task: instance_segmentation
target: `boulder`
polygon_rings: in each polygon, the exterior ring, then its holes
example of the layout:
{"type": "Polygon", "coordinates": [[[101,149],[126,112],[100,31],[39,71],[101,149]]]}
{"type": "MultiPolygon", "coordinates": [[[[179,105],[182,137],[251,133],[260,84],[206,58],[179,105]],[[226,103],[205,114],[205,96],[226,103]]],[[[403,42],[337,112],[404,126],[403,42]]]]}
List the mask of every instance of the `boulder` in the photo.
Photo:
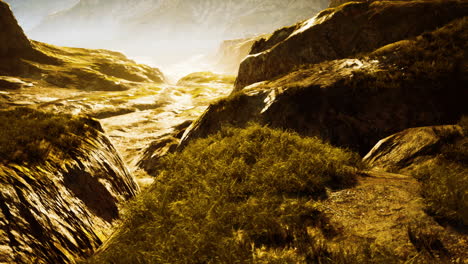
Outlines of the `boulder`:
{"type": "Polygon", "coordinates": [[[365,157],[363,160],[373,168],[382,169],[388,171],[398,171],[421,161],[424,157],[429,158],[439,155],[441,147],[448,145],[465,136],[462,127],[455,125],[446,125],[444,126],[420,127],[407,129],[401,132],[397,133],[379,141],[365,157]]]}

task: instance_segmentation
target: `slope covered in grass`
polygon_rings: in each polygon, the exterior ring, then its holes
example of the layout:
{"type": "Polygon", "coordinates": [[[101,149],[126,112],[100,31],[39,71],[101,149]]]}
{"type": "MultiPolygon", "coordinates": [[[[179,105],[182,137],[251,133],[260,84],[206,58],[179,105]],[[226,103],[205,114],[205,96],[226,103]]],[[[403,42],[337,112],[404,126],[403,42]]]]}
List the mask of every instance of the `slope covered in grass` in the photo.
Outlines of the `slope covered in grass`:
{"type": "Polygon", "coordinates": [[[278,263],[295,263],[309,257],[307,246],[310,242],[309,229],[314,228],[326,236],[332,236],[334,231],[322,213],[316,206],[316,199],[324,195],[326,187],[339,188],[354,184],[359,158],[354,153],[332,147],[315,138],[304,138],[293,133],[251,125],[247,129],[227,128],[208,138],[195,141],[182,152],[167,156],[158,168],[160,172],[154,185],[134,202],[127,214],[124,225],[103,251],[89,263],[246,263],[263,260],[267,263],[274,261],[278,263]]]}
{"type": "Polygon", "coordinates": [[[90,119],[82,118],[64,114],[55,114],[37,111],[27,108],[18,108],[11,110],[0,110],[0,163],[40,163],[44,161],[51,155],[56,155],[60,154],[63,158],[69,158],[73,156],[73,152],[80,146],[83,137],[91,137],[96,136],[96,126],[100,127],[99,123],[90,119]]]}

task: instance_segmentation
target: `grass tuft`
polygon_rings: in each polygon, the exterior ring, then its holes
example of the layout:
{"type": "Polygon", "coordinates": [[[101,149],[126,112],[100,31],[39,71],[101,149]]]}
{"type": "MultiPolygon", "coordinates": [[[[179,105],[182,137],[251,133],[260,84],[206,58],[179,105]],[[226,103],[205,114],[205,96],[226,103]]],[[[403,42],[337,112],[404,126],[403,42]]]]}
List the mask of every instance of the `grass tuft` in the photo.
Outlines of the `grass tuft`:
{"type": "Polygon", "coordinates": [[[305,244],[310,243],[308,228],[317,228],[326,238],[335,232],[317,206],[316,198],[324,195],[327,187],[345,187],[354,183],[356,167],[360,165],[360,158],[354,153],[333,147],[316,138],[305,138],[291,132],[276,130],[251,124],[247,129],[224,128],[218,134],[192,142],[183,152],[169,155],[163,159],[159,174],[154,185],[134,202],[127,214],[123,229],[110,243],[108,248],[93,259],[91,263],[247,263],[267,261],[271,263],[294,263],[306,257],[305,244]]]}

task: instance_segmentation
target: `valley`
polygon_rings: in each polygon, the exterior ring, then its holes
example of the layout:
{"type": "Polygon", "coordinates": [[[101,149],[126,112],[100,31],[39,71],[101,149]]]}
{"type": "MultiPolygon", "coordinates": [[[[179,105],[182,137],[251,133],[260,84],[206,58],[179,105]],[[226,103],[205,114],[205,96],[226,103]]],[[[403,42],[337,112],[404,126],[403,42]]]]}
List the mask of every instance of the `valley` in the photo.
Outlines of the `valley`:
{"type": "Polygon", "coordinates": [[[285,1],[166,1],[162,0],[106,1],[96,0],[66,1],[56,6],[52,0],[45,0],[41,9],[27,10],[35,3],[0,0],[0,263],[335,263],[339,264],[370,263],[468,263],[468,108],[468,59],[468,2],[459,0],[285,1]],[[149,66],[132,59],[140,57],[152,61],[149,66]]]}

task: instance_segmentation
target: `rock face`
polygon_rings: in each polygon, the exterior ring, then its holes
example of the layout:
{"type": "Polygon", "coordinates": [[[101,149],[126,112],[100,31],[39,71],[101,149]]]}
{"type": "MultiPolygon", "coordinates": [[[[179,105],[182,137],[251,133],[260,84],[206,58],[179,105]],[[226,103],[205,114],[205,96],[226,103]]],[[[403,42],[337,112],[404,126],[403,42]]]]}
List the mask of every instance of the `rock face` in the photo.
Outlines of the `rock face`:
{"type": "MultiPolygon", "coordinates": [[[[437,125],[455,123],[467,111],[464,100],[468,97],[466,87],[468,86],[466,53],[468,40],[468,33],[464,29],[468,24],[467,17],[456,20],[435,31],[421,35],[416,38],[397,42],[356,58],[327,61],[313,65],[304,65],[302,68],[273,80],[262,82],[249,86],[210,106],[201,118],[195,122],[184,136],[181,147],[194,138],[202,137],[215,132],[225,124],[243,126],[252,121],[271,126],[294,130],[304,135],[321,137],[338,146],[349,147],[365,154],[381,139],[410,127],[437,125]]],[[[407,8],[405,4],[397,3],[392,8],[396,14],[407,8]]],[[[300,53],[291,51],[289,57],[293,57],[300,53]]],[[[453,2],[446,2],[451,7],[453,2]]]]}
{"type": "Polygon", "coordinates": [[[17,55],[21,53],[27,53],[31,52],[32,48],[30,43],[20,26],[18,24],[10,9],[9,5],[1,0],[0,1],[0,58],[5,57],[9,57],[13,55],[17,55]]]}
{"type": "Polygon", "coordinates": [[[26,36],[14,17],[8,5],[0,0],[0,57],[3,61],[0,65],[0,75],[28,78],[54,86],[87,90],[126,90],[136,82],[145,83],[164,83],[164,76],[158,69],[136,63],[120,53],[111,51],[59,47],[29,40],[26,36]]]}
{"type": "Polygon", "coordinates": [[[455,125],[446,125],[442,126],[411,128],[390,136],[379,141],[369,153],[364,157],[364,161],[372,167],[390,171],[395,171],[400,170],[428,158],[431,158],[440,153],[440,148],[464,137],[465,136],[462,127],[455,125]]]}
{"type": "Polygon", "coordinates": [[[94,137],[80,137],[81,145],[77,150],[73,159],[52,159],[41,165],[15,164],[0,164],[0,263],[74,263],[76,259],[87,257],[109,236],[113,220],[119,218],[119,208],[123,202],[136,195],[139,190],[137,185],[109,140],[103,133],[97,121],[88,120],[89,125],[93,127],[96,133],[94,137]]]}
{"type": "Polygon", "coordinates": [[[360,53],[372,51],[387,44],[416,36],[426,31],[430,31],[454,19],[468,14],[468,3],[454,0],[444,1],[430,1],[404,2],[379,1],[373,2],[352,3],[323,11],[313,18],[299,24],[276,31],[269,40],[256,43],[250,55],[241,63],[235,91],[237,91],[248,85],[273,78],[291,71],[302,65],[318,63],[324,61],[349,57],[360,53]]]}

